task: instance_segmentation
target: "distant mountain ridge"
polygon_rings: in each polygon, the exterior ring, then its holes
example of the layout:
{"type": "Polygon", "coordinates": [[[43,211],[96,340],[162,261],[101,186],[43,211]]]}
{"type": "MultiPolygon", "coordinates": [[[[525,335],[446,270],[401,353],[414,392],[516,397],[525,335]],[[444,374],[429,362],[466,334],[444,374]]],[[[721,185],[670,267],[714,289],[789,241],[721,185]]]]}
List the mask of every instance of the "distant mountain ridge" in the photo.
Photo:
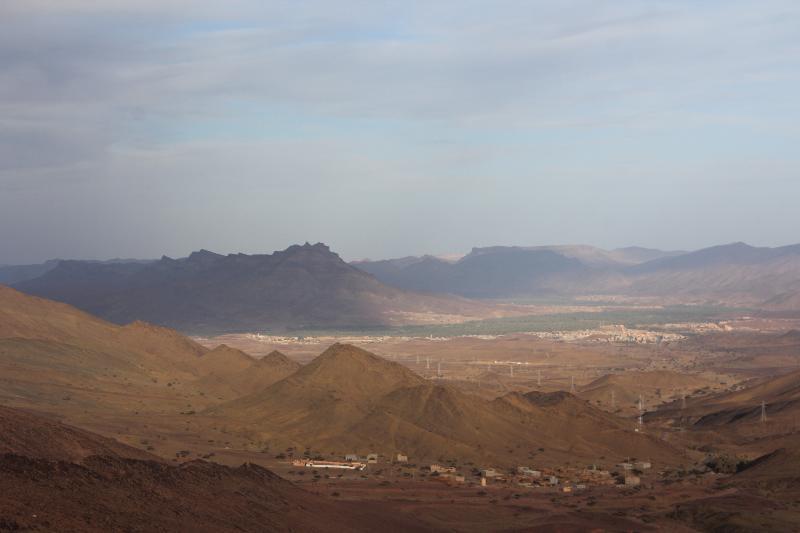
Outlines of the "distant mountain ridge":
{"type": "Polygon", "coordinates": [[[259,331],[284,327],[374,327],[391,325],[404,320],[424,320],[427,315],[447,315],[480,318],[486,311],[485,305],[448,297],[414,294],[385,285],[370,275],[346,263],[325,245],[305,243],[271,254],[253,255],[239,254],[221,255],[203,249],[179,260],[166,257],[154,262],[102,263],[74,261],[63,261],[40,277],[15,284],[15,288],[28,293],[68,303],[110,321],[121,324],[141,320],[191,332],[259,331]]]}
{"type": "Polygon", "coordinates": [[[458,262],[447,262],[431,256],[379,261],[359,261],[352,264],[388,284],[409,290],[445,292],[475,298],[498,298],[597,295],[648,296],[753,306],[781,310],[800,309],[800,244],[773,248],[752,246],[739,242],[690,252],[664,251],[638,247],[623,248],[609,251],[589,246],[496,247],[476,248],[458,262]]]}
{"type": "Polygon", "coordinates": [[[634,247],[605,250],[589,246],[497,246],[477,248],[455,262],[430,255],[378,261],[358,261],[348,264],[323,244],[296,245],[272,254],[217,254],[203,249],[181,259],[163,257],[157,261],[61,261],[22,268],[23,273],[6,270],[6,276],[35,277],[12,284],[18,290],[71,304],[120,325],[139,319],[196,334],[291,329],[364,328],[474,320],[511,312],[488,300],[606,297],[656,298],[668,303],[693,303],[758,308],[779,313],[800,313],[800,246],[756,247],[739,242],[686,252],[634,247]]]}
{"type": "MultiPolygon", "coordinates": [[[[39,277],[57,267],[64,260],[60,259],[51,259],[42,263],[21,265],[0,265],[0,284],[11,285],[39,277]]],[[[76,262],[82,263],[103,264],[149,263],[153,260],[127,259],[121,259],[117,258],[108,260],[81,260],[76,262]]]]}

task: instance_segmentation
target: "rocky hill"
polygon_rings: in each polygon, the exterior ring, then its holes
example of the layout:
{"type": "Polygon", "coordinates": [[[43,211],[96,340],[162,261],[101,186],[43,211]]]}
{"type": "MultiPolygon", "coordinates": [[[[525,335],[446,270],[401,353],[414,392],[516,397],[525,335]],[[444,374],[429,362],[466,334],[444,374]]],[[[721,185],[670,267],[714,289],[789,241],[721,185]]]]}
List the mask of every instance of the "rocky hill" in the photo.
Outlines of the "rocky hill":
{"type": "Polygon", "coordinates": [[[352,346],[336,344],[294,374],[256,393],[210,408],[206,414],[215,418],[231,432],[250,431],[279,448],[286,446],[304,446],[341,454],[377,452],[389,455],[402,450],[420,459],[438,460],[450,457],[508,465],[532,455],[549,460],[596,460],[600,456],[619,458],[629,456],[650,457],[669,464],[679,460],[675,450],[649,436],[635,433],[631,423],[604,412],[569,394],[508,396],[495,401],[488,401],[443,384],[425,380],[403,366],[352,346]]]}
{"type": "Polygon", "coordinates": [[[227,400],[266,386],[294,372],[299,366],[279,353],[257,360],[239,351],[222,345],[211,351],[173,330],[138,321],[124,326],[109,323],[68,305],[28,295],[0,285],[0,402],[16,405],[32,405],[57,411],[90,412],[103,409],[119,412],[133,412],[148,405],[169,406],[176,412],[186,409],[187,403],[204,404],[213,403],[221,395],[227,400]]]}

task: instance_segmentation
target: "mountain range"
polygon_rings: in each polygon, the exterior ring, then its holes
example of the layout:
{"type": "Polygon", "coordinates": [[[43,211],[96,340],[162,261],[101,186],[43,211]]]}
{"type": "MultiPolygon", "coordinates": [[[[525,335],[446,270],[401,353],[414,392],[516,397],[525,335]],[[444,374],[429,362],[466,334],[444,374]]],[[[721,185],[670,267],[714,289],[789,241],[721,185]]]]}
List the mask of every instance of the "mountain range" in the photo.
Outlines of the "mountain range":
{"type": "Polygon", "coordinates": [[[627,248],[609,251],[587,246],[507,247],[475,248],[467,255],[455,262],[427,256],[378,261],[360,261],[352,263],[387,284],[408,290],[444,292],[473,298],[566,297],[593,295],[624,295],[638,297],[657,297],[694,303],[703,302],[759,306],[770,309],[798,309],[800,290],[800,245],[772,248],[751,246],[744,243],[732,243],[691,252],[665,251],[641,248],[627,248]]]}
{"type": "Polygon", "coordinates": [[[347,263],[323,244],[304,244],[270,254],[253,255],[239,254],[220,255],[203,249],[179,260],[165,257],[157,261],[58,261],[22,267],[0,267],[0,276],[21,291],[70,304],[114,323],[125,324],[138,320],[199,334],[233,332],[317,329],[378,328],[400,325],[454,323],[493,317],[525,314],[525,310],[502,302],[556,299],[563,300],[634,298],[656,299],[664,303],[697,303],[757,308],[789,313],[800,311],[800,245],[769,248],[737,243],[688,252],[666,251],[635,247],[608,251],[588,246],[502,247],[477,248],[456,261],[429,256],[347,263]]]}
{"type": "Polygon", "coordinates": [[[39,277],[19,282],[13,286],[27,293],[68,303],[107,320],[120,324],[141,320],[194,333],[271,330],[281,328],[380,327],[402,323],[482,318],[491,312],[486,305],[455,297],[413,293],[385,285],[370,275],[348,264],[323,244],[307,244],[271,254],[257,255],[236,254],[222,255],[202,250],[181,259],[164,258],[154,262],[112,262],[62,261],[39,277]]]}

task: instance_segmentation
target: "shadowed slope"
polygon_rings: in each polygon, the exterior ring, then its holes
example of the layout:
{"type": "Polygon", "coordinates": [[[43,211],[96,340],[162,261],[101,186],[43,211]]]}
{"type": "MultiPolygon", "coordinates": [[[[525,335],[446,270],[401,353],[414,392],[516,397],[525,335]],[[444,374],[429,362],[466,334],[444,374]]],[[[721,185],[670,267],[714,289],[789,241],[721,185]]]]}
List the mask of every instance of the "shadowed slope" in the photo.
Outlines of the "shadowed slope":
{"type": "Polygon", "coordinates": [[[153,457],[105,438],[33,415],[0,407],[0,530],[85,531],[187,531],[208,532],[231,531],[299,531],[322,532],[358,531],[413,531],[422,529],[415,520],[386,515],[378,505],[367,508],[334,502],[304,491],[263,468],[248,464],[232,468],[202,461],[193,461],[177,466],[168,465],[153,457]]]}
{"type": "Polygon", "coordinates": [[[97,455],[115,456],[123,458],[160,461],[156,456],[107,438],[52,420],[40,415],[0,406],[0,454],[14,454],[39,459],[58,461],[79,462],[90,456],[97,455]]]}
{"type": "Polygon", "coordinates": [[[782,448],[758,458],[750,464],[733,478],[733,482],[738,485],[752,485],[774,489],[785,487],[800,491],[800,450],[782,448]]]}

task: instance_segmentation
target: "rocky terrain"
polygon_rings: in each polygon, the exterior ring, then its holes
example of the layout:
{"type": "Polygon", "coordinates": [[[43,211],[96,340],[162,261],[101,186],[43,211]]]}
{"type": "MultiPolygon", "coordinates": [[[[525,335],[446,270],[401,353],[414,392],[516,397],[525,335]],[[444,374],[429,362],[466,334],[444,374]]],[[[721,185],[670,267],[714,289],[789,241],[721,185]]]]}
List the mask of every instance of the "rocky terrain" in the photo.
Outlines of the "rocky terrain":
{"type": "Polygon", "coordinates": [[[796,357],[800,339],[795,330],[772,333],[715,330],[662,344],[566,342],[528,336],[375,342],[380,355],[351,345],[334,344],[323,351],[304,355],[309,346],[300,343],[285,354],[272,349],[252,356],[230,344],[205,346],[169,329],[138,321],[121,327],[67,305],[0,287],[0,529],[17,530],[269,530],[480,530],[548,528],[579,532],[591,526],[606,530],[760,530],[791,531],[798,519],[794,449],[800,444],[797,417],[798,373],[767,366],[778,358],[796,357]],[[376,453],[380,461],[364,471],[340,475],[302,466],[305,459],[333,460],[376,453]],[[523,464],[563,479],[559,485],[527,481],[517,473],[523,464]],[[609,375],[580,379],[574,394],[567,392],[575,369],[609,368],[609,375]],[[683,372],[644,369],[661,360],[681,363],[683,372]],[[623,463],[647,464],[629,486],[623,463]],[[444,370],[426,368],[425,352],[445,363],[444,370]],[[456,470],[452,477],[432,474],[434,462],[456,470]],[[501,473],[483,488],[479,483],[485,468],[501,473]],[[637,395],[645,397],[643,427],[638,425],[637,395]],[[613,410],[603,402],[613,392],[621,407],[613,410]],[[713,373],[723,367],[738,379],[713,373]],[[581,481],[602,472],[601,482],[581,481]],[[761,421],[762,401],[768,420],[761,421]],[[396,463],[397,453],[410,458],[396,463]]]}
{"type": "Polygon", "coordinates": [[[387,516],[378,509],[341,504],[305,491],[261,467],[249,464],[233,468],[204,461],[193,461],[173,466],[155,456],[102,437],[32,414],[0,406],[0,531],[7,531],[279,531],[371,531],[379,527],[388,531],[423,531],[423,527],[411,518],[387,516]]]}

